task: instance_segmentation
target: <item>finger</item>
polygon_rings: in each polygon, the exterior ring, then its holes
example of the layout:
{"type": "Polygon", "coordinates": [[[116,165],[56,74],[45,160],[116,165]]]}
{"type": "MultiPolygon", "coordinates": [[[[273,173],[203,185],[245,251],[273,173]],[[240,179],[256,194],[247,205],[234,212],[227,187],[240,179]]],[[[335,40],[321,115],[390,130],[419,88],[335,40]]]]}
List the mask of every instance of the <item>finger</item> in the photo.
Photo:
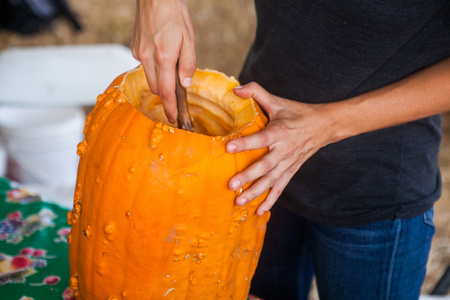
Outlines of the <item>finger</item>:
{"type": "Polygon", "coordinates": [[[141,38],[140,31],[140,17],[139,8],[137,8],[136,12],[135,21],[132,39],[130,44],[130,48],[132,52],[133,57],[137,60],[140,60],[138,51],[140,43],[140,36],[141,38]]]}
{"type": "Polygon", "coordinates": [[[264,148],[272,144],[278,138],[275,136],[273,136],[269,130],[263,130],[263,131],[244,137],[235,139],[227,143],[226,149],[228,153],[236,153],[244,151],[259,149],[264,148]]]}
{"type": "Polygon", "coordinates": [[[158,89],[156,71],[154,65],[150,63],[144,64],[144,62],[142,62],[142,64],[144,68],[144,72],[151,92],[156,95],[159,94],[159,90],[158,89]]]}
{"type": "Polygon", "coordinates": [[[138,33],[137,35],[136,27],[130,44],[130,48],[132,52],[132,55],[135,59],[140,61],[139,56],[138,47],[140,43],[140,37],[138,33]]]}
{"type": "Polygon", "coordinates": [[[279,141],[284,134],[283,133],[286,129],[286,127],[279,124],[281,123],[272,122],[263,130],[254,134],[239,138],[234,139],[228,142],[226,146],[227,153],[236,153],[244,151],[259,149],[267,147],[274,144],[279,141]]]}
{"type": "MultiPolygon", "coordinates": [[[[279,165],[281,158],[279,154],[275,151],[271,151],[245,169],[241,172],[232,177],[229,181],[229,188],[234,191],[259,178],[266,175],[279,165]]],[[[273,185],[269,185],[266,189],[271,187],[273,185]]]]}
{"type": "Polygon", "coordinates": [[[182,44],[179,57],[178,67],[179,75],[181,84],[186,88],[190,87],[192,84],[192,78],[196,69],[196,57],[195,48],[196,40],[195,36],[191,17],[189,9],[186,3],[183,2],[184,8],[182,11],[183,20],[185,24],[186,31],[183,36],[182,44]]]}
{"type": "Polygon", "coordinates": [[[269,189],[270,189],[276,185],[280,178],[286,170],[285,166],[279,165],[278,166],[264,176],[263,176],[256,181],[247,189],[240,194],[235,200],[237,205],[241,206],[255,199],[269,189]]]}
{"type": "Polygon", "coordinates": [[[258,84],[256,82],[252,82],[246,85],[234,88],[234,93],[238,96],[242,98],[253,98],[268,114],[271,120],[273,116],[273,109],[277,102],[277,98],[268,92],[258,84]]]}
{"type": "Polygon", "coordinates": [[[189,36],[183,37],[182,47],[180,53],[178,65],[178,72],[181,84],[186,88],[189,88],[192,84],[192,78],[196,69],[195,41],[192,41],[189,36]]]}
{"type": "Polygon", "coordinates": [[[172,55],[168,52],[158,52],[156,60],[158,64],[156,70],[156,74],[158,86],[159,95],[161,98],[165,113],[170,123],[175,123],[177,119],[177,108],[175,90],[176,62],[179,56],[175,55],[172,55]]]}
{"type": "Polygon", "coordinates": [[[135,34],[131,43],[132,54],[135,59],[140,61],[144,69],[144,71],[150,91],[154,94],[158,94],[158,90],[156,72],[154,64],[152,59],[153,55],[151,52],[150,48],[145,48],[140,45],[140,35],[135,34]]]}
{"type": "Polygon", "coordinates": [[[299,168],[291,168],[290,170],[283,173],[277,182],[270,190],[266,198],[259,206],[256,211],[257,215],[261,216],[266,212],[271,209],[287,185],[298,169],[299,168]]]}

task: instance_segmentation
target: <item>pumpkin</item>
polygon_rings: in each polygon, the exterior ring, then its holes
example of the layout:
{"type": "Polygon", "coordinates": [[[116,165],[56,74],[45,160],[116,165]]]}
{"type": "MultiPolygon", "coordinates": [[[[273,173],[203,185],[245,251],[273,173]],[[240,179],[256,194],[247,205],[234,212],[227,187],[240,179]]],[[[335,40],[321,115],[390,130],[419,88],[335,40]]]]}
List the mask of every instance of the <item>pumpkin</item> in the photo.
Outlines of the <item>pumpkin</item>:
{"type": "Polygon", "coordinates": [[[267,119],[255,101],[237,97],[232,90],[239,84],[235,79],[211,70],[197,70],[193,78],[193,86],[187,90],[189,107],[197,132],[189,132],[168,124],[163,111],[160,98],[149,91],[142,65],[116,78],[106,91],[98,97],[96,106],[86,118],[85,139],[78,146],[77,152],[80,157],[73,208],[68,214],[68,223],[73,226],[68,237],[70,265],[70,287],[78,299],[246,299],[262,247],[269,213],[257,217],[256,209],[266,196],[267,192],[245,206],[239,207],[234,204],[235,198],[243,189],[233,192],[227,186],[229,179],[266,153],[267,148],[234,154],[227,153],[224,146],[230,140],[257,132],[266,127],[267,119]]]}

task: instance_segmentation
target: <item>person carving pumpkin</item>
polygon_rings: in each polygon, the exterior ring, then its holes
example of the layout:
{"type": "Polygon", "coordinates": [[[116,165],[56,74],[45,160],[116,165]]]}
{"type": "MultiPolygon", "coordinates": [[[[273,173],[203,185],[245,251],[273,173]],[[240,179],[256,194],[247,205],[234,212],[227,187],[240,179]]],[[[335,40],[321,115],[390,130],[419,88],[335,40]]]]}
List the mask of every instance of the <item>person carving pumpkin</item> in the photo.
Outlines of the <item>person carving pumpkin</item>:
{"type": "MultiPolygon", "coordinates": [[[[252,293],[264,299],[307,299],[313,274],[316,278],[320,299],[418,299],[426,271],[426,265],[434,233],[433,204],[439,199],[442,186],[438,164],[438,155],[441,136],[441,113],[450,110],[450,2],[446,0],[417,1],[407,0],[357,1],[255,0],[257,19],[256,36],[238,79],[244,86],[234,89],[235,94],[243,98],[253,97],[269,116],[269,125],[261,132],[231,141],[227,145],[227,151],[232,153],[266,147],[270,150],[264,157],[230,179],[229,186],[233,191],[254,180],[253,184],[236,198],[236,205],[243,205],[270,188],[267,198],[256,211],[259,215],[271,209],[272,216],[267,229],[266,240],[251,288],[252,293]]],[[[137,0],[136,24],[131,46],[134,57],[143,63],[151,91],[161,96],[169,121],[176,121],[175,66],[179,60],[179,75],[184,86],[189,88],[196,66],[194,33],[188,6],[183,0],[137,0]]]]}

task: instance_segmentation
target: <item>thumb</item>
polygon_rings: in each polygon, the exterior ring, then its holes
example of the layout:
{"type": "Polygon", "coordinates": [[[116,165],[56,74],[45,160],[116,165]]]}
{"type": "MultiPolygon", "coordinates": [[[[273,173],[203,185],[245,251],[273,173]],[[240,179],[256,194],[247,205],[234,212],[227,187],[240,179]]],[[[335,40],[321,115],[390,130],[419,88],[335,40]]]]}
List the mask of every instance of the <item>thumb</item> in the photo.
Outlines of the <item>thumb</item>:
{"type": "Polygon", "coordinates": [[[269,115],[269,119],[271,119],[273,110],[275,105],[277,104],[277,100],[275,96],[268,92],[258,84],[254,82],[252,82],[246,85],[234,88],[234,93],[238,96],[242,98],[253,98],[263,109],[269,115]]]}

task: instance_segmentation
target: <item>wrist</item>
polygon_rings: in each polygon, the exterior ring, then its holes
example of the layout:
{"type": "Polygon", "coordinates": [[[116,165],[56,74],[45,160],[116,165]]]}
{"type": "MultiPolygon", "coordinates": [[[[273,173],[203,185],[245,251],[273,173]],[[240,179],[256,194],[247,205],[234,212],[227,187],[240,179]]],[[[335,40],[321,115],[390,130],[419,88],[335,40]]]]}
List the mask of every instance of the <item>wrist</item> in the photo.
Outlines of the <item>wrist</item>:
{"type": "Polygon", "coordinates": [[[322,106],[325,113],[326,119],[324,122],[326,124],[327,130],[328,135],[326,144],[331,144],[340,141],[349,137],[358,134],[354,132],[355,126],[351,125],[355,122],[349,119],[350,117],[349,110],[350,108],[345,101],[341,101],[324,104],[318,104],[322,106]]]}

